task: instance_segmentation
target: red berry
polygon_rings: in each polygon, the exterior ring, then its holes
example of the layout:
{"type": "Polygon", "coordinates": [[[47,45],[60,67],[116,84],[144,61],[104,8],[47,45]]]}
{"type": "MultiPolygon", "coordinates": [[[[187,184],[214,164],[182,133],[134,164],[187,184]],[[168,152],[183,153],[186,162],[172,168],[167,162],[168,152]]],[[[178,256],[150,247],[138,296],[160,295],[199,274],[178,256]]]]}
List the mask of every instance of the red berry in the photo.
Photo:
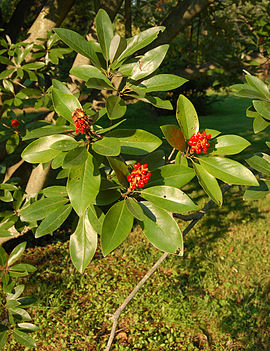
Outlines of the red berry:
{"type": "Polygon", "coordinates": [[[128,174],[127,179],[130,183],[132,179],[131,175],[130,174],[129,176],[128,174]]]}
{"type": "Polygon", "coordinates": [[[144,182],[142,181],[141,180],[138,184],[139,188],[142,188],[144,186],[144,182]]]}
{"type": "Polygon", "coordinates": [[[132,184],[131,188],[134,189],[136,188],[136,184],[132,184]]]}
{"type": "Polygon", "coordinates": [[[201,153],[201,148],[197,148],[196,151],[198,154],[201,153]]]}
{"type": "Polygon", "coordinates": [[[19,124],[19,121],[16,119],[11,119],[11,126],[15,128],[18,128],[19,124]]]}
{"type": "Polygon", "coordinates": [[[206,137],[208,140],[211,139],[211,134],[208,134],[206,137]]]}
{"type": "Polygon", "coordinates": [[[211,145],[207,142],[206,141],[204,145],[207,147],[209,147],[211,145]]]}
{"type": "Polygon", "coordinates": [[[192,147],[190,150],[190,153],[194,153],[195,152],[195,148],[192,147]]]}
{"type": "Polygon", "coordinates": [[[143,164],[142,167],[146,169],[147,167],[148,169],[148,164],[143,164]]]}
{"type": "Polygon", "coordinates": [[[207,148],[203,148],[203,152],[206,153],[207,152],[207,148]]]}
{"type": "Polygon", "coordinates": [[[189,140],[188,143],[191,147],[192,146],[194,142],[191,140],[189,140]]]}

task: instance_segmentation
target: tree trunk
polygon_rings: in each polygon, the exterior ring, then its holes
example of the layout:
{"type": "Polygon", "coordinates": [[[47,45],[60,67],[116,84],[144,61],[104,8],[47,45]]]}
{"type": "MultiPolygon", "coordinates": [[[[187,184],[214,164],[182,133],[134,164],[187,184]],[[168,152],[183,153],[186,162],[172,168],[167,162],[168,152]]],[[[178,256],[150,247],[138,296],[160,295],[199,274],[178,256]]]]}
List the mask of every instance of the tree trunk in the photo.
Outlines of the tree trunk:
{"type": "Polygon", "coordinates": [[[125,29],[125,37],[128,38],[132,36],[132,21],[131,4],[131,0],[125,0],[125,17],[124,21],[125,29]]]}
{"type": "Polygon", "coordinates": [[[28,32],[29,36],[24,42],[35,42],[39,38],[46,38],[47,32],[51,30],[55,27],[60,26],[69,11],[74,4],[75,0],[49,0],[43,8],[38,16],[32,25],[28,32]]]}

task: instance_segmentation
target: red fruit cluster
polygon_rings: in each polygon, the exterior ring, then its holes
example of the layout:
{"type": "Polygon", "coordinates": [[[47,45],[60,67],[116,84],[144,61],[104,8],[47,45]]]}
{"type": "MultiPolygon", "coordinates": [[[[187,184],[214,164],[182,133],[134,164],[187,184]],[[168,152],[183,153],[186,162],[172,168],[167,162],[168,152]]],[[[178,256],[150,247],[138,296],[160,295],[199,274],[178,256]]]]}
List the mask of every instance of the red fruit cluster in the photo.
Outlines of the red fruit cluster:
{"type": "Polygon", "coordinates": [[[193,135],[189,140],[188,143],[191,147],[190,149],[190,153],[194,153],[195,152],[198,154],[202,152],[202,150],[205,154],[207,151],[207,149],[210,145],[208,141],[211,137],[211,134],[208,134],[208,136],[204,130],[202,133],[198,132],[194,134],[193,135]]]}
{"type": "Polygon", "coordinates": [[[19,124],[19,121],[16,119],[11,119],[11,126],[15,128],[18,128],[19,124]]]}
{"type": "Polygon", "coordinates": [[[142,166],[139,162],[134,165],[134,168],[130,175],[127,176],[127,179],[130,184],[130,189],[134,189],[137,187],[141,188],[146,184],[147,184],[151,175],[151,174],[148,170],[148,164],[143,164],[142,166]]]}
{"type": "Polygon", "coordinates": [[[85,134],[90,135],[91,133],[91,123],[92,121],[82,109],[78,108],[72,112],[72,118],[76,128],[75,132],[77,133],[80,132],[81,134],[85,134]]]}

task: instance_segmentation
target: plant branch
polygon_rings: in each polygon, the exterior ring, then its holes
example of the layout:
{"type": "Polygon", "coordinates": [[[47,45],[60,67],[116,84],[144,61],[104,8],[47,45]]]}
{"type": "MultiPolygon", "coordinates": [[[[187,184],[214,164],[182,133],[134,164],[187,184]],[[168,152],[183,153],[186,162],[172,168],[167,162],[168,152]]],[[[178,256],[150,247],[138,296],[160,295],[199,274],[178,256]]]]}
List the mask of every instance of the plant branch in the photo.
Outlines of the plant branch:
{"type": "MultiPolygon", "coordinates": [[[[169,254],[165,252],[152,267],[144,276],[124,301],[121,305],[114,313],[110,318],[113,322],[113,324],[108,342],[105,351],[109,351],[111,348],[114,339],[118,324],[119,317],[128,304],[134,297],[144,284],[152,275],[166,258],[169,254]]],[[[193,221],[183,230],[183,236],[184,238],[195,225],[206,213],[211,207],[215,204],[213,200],[210,200],[203,208],[203,209],[195,214],[197,215],[189,218],[193,221]]],[[[232,186],[230,184],[225,184],[222,189],[222,195],[232,186]]],[[[175,217],[180,218],[178,214],[174,214],[175,217]]]]}

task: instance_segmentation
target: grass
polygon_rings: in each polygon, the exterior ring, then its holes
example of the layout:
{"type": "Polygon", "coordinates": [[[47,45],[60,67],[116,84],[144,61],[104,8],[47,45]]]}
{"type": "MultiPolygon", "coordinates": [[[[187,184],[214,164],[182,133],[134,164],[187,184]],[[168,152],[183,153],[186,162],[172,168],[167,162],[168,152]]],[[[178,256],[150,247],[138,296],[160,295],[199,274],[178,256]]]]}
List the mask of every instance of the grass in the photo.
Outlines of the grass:
{"type": "MultiPolygon", "coordinates": [[[[178,350],[231,351],[270,351],[270,282],[269,278],[270,260],[270,198],[251,203],[242,201],[243,191],[234,186],[225,196],[223,208],[213,208],[186,237],[184,258],[171,254],[128,306],[121,317],[113,350],[139,350],[162,351],[178,350]]],[[[111,322],[106,314],[113,313],[140,279],[162,254],[149,244],[138,227],[134,229],[125,242],[109,256],[103,258],[99,247],[92,262],[82,275],[76,272],[69,257],[67,239],[70,233],[60,232],[48,242],[47,237],[41,238],[44,246],[28,247],[22,261],[36,265],[38,269],[27,282],[27,292],[36,296],[39,302],[29,311],[33,318],[33,322],[41,326],[35,337],[39,351],[81,350],[88,351],[104,350],[110,332],[111,322]]],[[[214,105],[210,117],[202,117],[201,124],[208,127],[218,129],[227,133],[240,132],[252,138],[250,120],[244,117],[245,102],[235,99],[223,100],[214,105]],[[227,113],[223,112],[226,104],[228,109],[227,113]]],[[[148,121],[139,106],[129,111],[129,127],[140,127],[155,132],[160,124],[175,123],[175,116],[151,116],[148,121]]],[[[195,182],[192,182],[183,189],[201,206],[209,200],[202,191],[198,189],[195,182]]],[[[27,349],[11,343],[11,350],[18,351],[27,349]]],[[[263,144],[258,139],[254,148],[258,150],[263,144]]],[[[180,228],[185,229],[186,223],[179,221],[180,228]]]]}

